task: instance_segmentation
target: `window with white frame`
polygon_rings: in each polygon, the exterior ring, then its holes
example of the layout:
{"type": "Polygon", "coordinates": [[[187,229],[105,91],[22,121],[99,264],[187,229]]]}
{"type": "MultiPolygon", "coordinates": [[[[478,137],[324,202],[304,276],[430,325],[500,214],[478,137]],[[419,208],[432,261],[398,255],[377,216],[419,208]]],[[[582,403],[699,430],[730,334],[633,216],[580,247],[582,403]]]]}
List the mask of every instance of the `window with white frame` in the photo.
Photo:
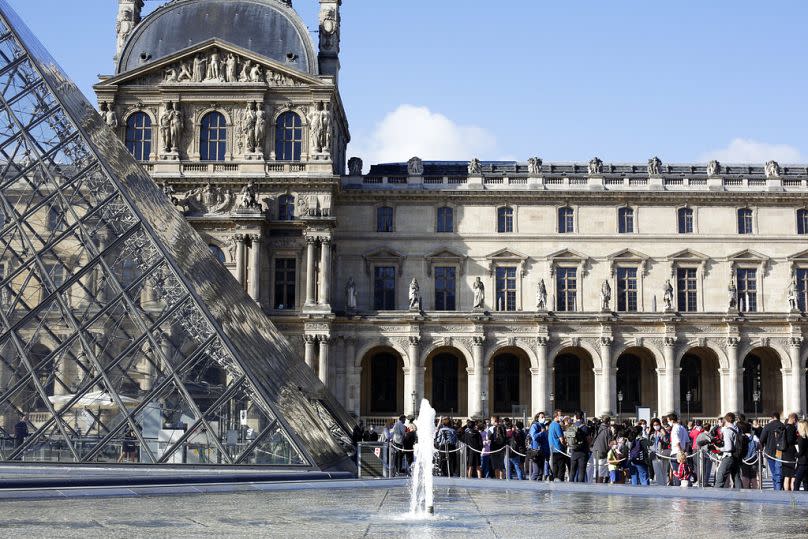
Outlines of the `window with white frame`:
{"type": "Polygon", "coordinates": [[[742,208],[737,211],[738,234],[753,234],[753,213],[752,209],[746,208],[742,208]]]}
{"type": "Polygon", "coordinates": [[[618,232],[622,234],[630,233],[634,233],[634,212],[633,208],[628,207],[618,208],[618,232]]]}
{"type": "Polygon", "coordinates": [[[456,277],[457,269],[452,266],[439,266],[434,268],[435,306],[435,311],[452,311],[456,310],[456,286],[457,282],[456,277]]]}
{"type": "Polygon", "coordinates": [[[808,234],[808,210],[804,209],[799,209],[796,214],[797,220],[797,234],[802,235],[808,234]]]}
{"type": "Polygon", "coordinates": [[[737,268],[736,273],[738,300],[738,306],[740,311],[745,312],[757,312],[757,292],[758,288],[757,275],[757,270],[753,268],[737,268]]]}
{"type": "Polygon", "coordinates": [[[808,304],[808,268],[798,268],[795,270],[795,274],[797,289],[797,306],[800,312],[806,312],[808,304]]]}
{"type": "Polygon", "coordinates": [[[573,208],[569,207],[563,207],[558,209],[558,233],[574,233],[574,212],[573,208]]]}
{"type": "Polygon", "coordinates": [[[563,312],[573,312],[577,310],[577,268],[573,267],[559,267],[555,269],[556,277],[556,310],[563,312]]]}
{"type": "Polygon", "coordinates": [[[693,209],[685,207],[686,208],[679,208],[677,212],[678,220],[678,232],[681,234],[689,234],[694,232],[694,214],[693,209]]]}
{"type": "Polygon", "coordinates": [[[509,233],[513,232],[513,208],[509,207],[502,207],[498,208],[497,215],[497,229],[498,233],[509,233]]]}
{"type": "Polygon", "coordinates": [[[683,312],[696,312],[698,309],[697,268],[677,268],[677,289],[678,311],[683,312]]]}
{"type": "Polygon", "coordinates": [[[638,292],[637,271],[637,267],[619,267],[616,269],[617,289],[617,310],[621,312],[634,312],[638,311],[638,292]]]}
{"type": "Polygon", "coordinates": [[[517,311],[517,268],[512,266],[502,266],[496,268],[496,302],[497,311],[517,311]]]}

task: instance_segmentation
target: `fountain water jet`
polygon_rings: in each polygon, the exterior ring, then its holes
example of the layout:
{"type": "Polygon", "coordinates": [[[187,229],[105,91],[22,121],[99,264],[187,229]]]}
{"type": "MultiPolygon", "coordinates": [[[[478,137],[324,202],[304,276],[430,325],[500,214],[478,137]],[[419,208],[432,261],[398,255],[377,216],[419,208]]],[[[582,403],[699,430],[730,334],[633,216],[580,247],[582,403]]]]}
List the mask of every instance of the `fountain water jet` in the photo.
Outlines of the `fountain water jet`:
{"type": "Polygon", "coordinates": [[[411,498],[410,503],[410,514],[417,515],[434,514],[433,489],[433,461],[435,452],[434,443],[436,428],[435,423],[436,413],[427,399],[422,399],[418,417],[415,423],[418,440],[414,447],[414,462],[411,470],[410,485],[411,498]]]}

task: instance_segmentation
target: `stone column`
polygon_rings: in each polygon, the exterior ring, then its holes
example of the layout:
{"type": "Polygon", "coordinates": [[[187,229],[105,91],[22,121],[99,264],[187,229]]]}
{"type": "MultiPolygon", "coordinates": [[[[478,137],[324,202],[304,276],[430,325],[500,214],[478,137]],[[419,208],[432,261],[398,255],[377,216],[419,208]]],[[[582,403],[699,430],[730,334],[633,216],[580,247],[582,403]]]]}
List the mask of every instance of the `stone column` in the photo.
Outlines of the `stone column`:
{"type": "Polygon", "coordinates": [[[421,400],[424,398],[424,392],[423,369],[420,364],[420,356],[419,358],[421,337],[417,336],[410,336],[408,346],[409,367],[404,369],[405,380],[404,387],[404,404],[403,408],[406,415],[415,414],[419,408],[421,400]],[[415,403],[413,407],[413,391],[415,394],[415,403]]]}
{"type": "Polygon", "coordinates": [[[739,339],[736,337],[728,337],[726,341],[727,351],[728,367],[726,377],[726,389],[724,393],[725,401],[723,404],[723,409],[719,412],[722,414],[729,412],[739,412],[739,390],[738,350],[739,339]]]}
{"type": "Polygon", "coordinates": [[[544,410],[545,413],[551,413],[548,397],[547,386],[547,351],[548,337],[537,337],[537,367],[531,369],[531,386],[532,406],[531,415],[544,410]]]}
{"type": "Polygon", "coordinates": [[[332,385],[332,390],[336,398],[343,406],[347,406],[347,402],[345,397],[346,393],[346,376],[345,353],[345,341],[343,338],[339,338],[334,342],[338,345],[335,348],[336,354],[334,364],[334,381],[332,385]]]}
{"type": "Polygon", "coordinates": [[[304,335],[305,350],[304,355],[305,362],[313,371],[315,367],[316,350],[315,346],[317,342],[316,336],[312,335],[304,335]]]}
{"type": "Polygon", "coordinates": [[[326,387],[329,387],[329,380],[330,374],[329,359],[330,337],[326,335],[322,335],[318,337],[319,345],[319,366],[318,375],[320,379],[326,387]]]}
{"type": "Polygon", "coordinates": [[[249,294],[256,302],[260,302],[260,291],[261,259],[261,247],[262,243],[260,234],[254,234],[250,236],[251,241],[250,260],[250,276],[248,286],[249,290],[249,294]]]}
{"type": "Polygon", "coordinates": [[[233,236],[236,243],[235,266],[236,264],[236,278],[243,288],[245,277],[245,234],[237,234],[233,236]]]}
{"type": "Polygon", "coordinates": [[[319,304],[325,306],[329,306],[330,304],[331,261],[331,238],[323,237],[325,238],[321,238],[321,248],[320,277],[319,304]]]}
{"type": "Polygon", "coordinates": [[[801,346],[803,341],[803,337],[792,337],[789,342],[789,354],[791,362],[791,375],[790,380],[791,384],[790,395],[790,402],[787,411],[796,413],[799,415],[805,412],[804,397],[802,391],[803,370],[801,367],[801,346]]]}
{"type": "Polygon", "coordinates": [[[356,360],[356,339],[353,337],[345,337],[345,359],[346,377],[345,400],[347,409],[358,416],[360,412],[361,378],[361,373],[360,368],[355,366],[356,360]]]}
{"type": "Polygon", "coordinates": [[[305,306],[312,306],[316,304],[315,295],[316,284],[315,277],[315,260],[316,238],[307,235],[306,240],[307,245],[306,268],[306,293],[305,306]]]}
{"type": "Polygon", "coordinates": [[[485,337],[473,337],[472,343],[472,347],[474,366],[474,372],[473,379],[469,381],[469,393],[468,412],[471,417],[486,417],[488,413],[487,404],[491,397],[487,395],[485,401],[482,400],[482,395],[487,392],[487,373],[484,364],[484,355],[485,337]],[[472,396],[474,396],[474,400],[472,402],[472,396]]]}
{"type": "Polygon", "coordinates": [[[664,342],[665,380],[658,380],[662,389],[661,395],[664,395],[660,402],[659,407],[658,414],[662,415],[673,411],[677,413],[679,407],[676,398],[678,379],[676,375],[678,369],[675,365],[675,349],[676,337],[665,337],[664,342]]]}
{"type": "Polygon", "coordinates": [[[600,342],[601,366],[601,373],[598,388],[599,403],[597,407],[597,414],[610,414],[614,411],[612,390],[611,347],[613,341],[613,337],[601,337],[600,342]]]}

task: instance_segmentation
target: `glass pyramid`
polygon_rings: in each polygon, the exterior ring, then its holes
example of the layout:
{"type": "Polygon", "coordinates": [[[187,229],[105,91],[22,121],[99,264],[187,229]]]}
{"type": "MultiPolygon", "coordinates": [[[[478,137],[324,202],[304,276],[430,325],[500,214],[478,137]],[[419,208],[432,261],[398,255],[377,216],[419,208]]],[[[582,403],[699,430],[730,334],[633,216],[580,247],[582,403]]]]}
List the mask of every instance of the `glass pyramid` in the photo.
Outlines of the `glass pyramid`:
{"type": "Polygon", "coordinates": [[[0,461],[117,462],[148,464],[239,464],[293,466],[325,470],[356,470],[349,456],[351,419],[222,265],[217,263],[204,243],[104,125],[100,117],[4,0],[0,0],[0,461]]]}

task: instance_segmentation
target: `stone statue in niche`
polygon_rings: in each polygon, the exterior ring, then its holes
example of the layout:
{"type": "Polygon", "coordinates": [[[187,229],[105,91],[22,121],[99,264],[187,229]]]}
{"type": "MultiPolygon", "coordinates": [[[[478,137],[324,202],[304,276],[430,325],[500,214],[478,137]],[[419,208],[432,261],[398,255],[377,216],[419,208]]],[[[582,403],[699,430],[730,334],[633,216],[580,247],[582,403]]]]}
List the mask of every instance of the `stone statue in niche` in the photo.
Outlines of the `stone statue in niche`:
{"type": "Polygon", "coordinates": [[[737,286],[736,288],[734,277],[732,277],[729,284],[728,289],[728,301],[730,310],[738,310],[738,299],[737,286]]]}
{"type": "Polygon", "coordinates": [[[608,280],[604,280],[602,285],[600,297],[601,299],[601,310],[607,313],[610,309],[610,304],[612,293],[611,287],[608,280]]]}
{"type": "Polygon", "coordinates": [[[544,279],[541,279],[538,286],[537,293],[537,309],[540,311],[547,311],[547,291],[544,279]]]}
{"type": "Polygon", "coordinates": [[[328,152],[328,144],[331,135],[326,133],[330,130],[330,113],[326,110],[323,102],[319,102],[316,107],[308,116],[309,123],[310,145],[311,153],[321,154],[328,152]]]}
{"type": "Polygon", "coordinates": [[[175,105],[172,112],[171,117],[170,129],[172,149],[173,152],[178,152],[181,141],[184,121],[183,113],[181,111],[178,105],[175,105]]]}
{"type": "Polygon", "coordinates": [[[179,73],[177,77],[178,82],[183,82],[192,81],[193,77],[192,69],[187,62],[182,62],[179,67],[179,73]]]}
{"type": "Polygon", "coordinates": [[[356,285],[353,277],[349,277],[345,287],[346,301],[346,306],[348,311],[355,311],[357,307],[357,296],[356,285]]]}
{"type": "Polygon", "coordinates": [[[408,162],[407,166],[408,168],[408,176],[422,176],[424,172],[424,167],[423,162],[420,158],[416,157],[412,157],[408,162]]]}
{"type": "Polygon", "coordinates": [[[775,178],[780,176],[781,171],[780,166],[777,161],[771,160],[766,163],[764,168],[766,177],[769,178],[775,178]]]}
{"type": "Polygon", "coordinates": [[[663,302],[665,311],[672,311],[673,309],[674,292],[672,284],[669,278],[665,285],[663,297],[663,302]]]}
{"type": "Polygon", "coordinates": [[[256,124],[255,129],[256,151],[263,154],[263,150],[266,133],[266,114],[263,103],[258,103],[256,113],[256,124]]]}
{"type": "Polygon", "coordinates": [[[648,160],[648,172],[649,176],[659,176],[661,172],[662,162],[658,157],[655,156],[648,160]]]}
{"type": "Polygon", "coordinates": [[[603,163],[601,159],[597,157],[593,157],[588,164],[588,172],[590,175],[601,174],[603,171],[603,163]]]}
{"type": "Polygon", "coordinates": [[[221,58],[217,49],[213,49],[208,60],[205,81],[219,81],[222,79],[221,58]]]}
{"type": "Polygon", "coordinates": [[[104,120],[107,126],[114,130],[118,128],[119,124],[118,119],[113,107],[106,102],[104,102],[101,107],[103,115],[104,120]]]}
{"type": "Polygon", "coordinates": [[[170,152],[172,147],[171,140],[171,125],[173,114],[173,102],[168,102],[160,116],[159,121],[160,137],[161,135],[162,147],[164,152],[170,152]]]}
{"type": "Polygon", "coordinates": [[[796,278],[793,276],[787,290],[787,297],[789,308],[791,312],[798,312],[798,294],[796,278]]]}
{"type": "Polygon", "coordinates": [[[485,298],[485,287],[480,277],[476,277],[476,279],[472,286],[473,292],[473,306],[474,310],[484,310],[485,298]]]}
{"type": "Polygon", "coordinates": [[[239,207],[245,209],[256,209],[260,207],[257,199],[258,191],[253,180],[250,180],[242,189],[240,195],[240,200],[239,207]]]}
{"type": "Polygon", "coordinates": [[[707,166],[707,176],[712,177],[719,175],[721,172],[721,165],[719,161],[715,160],[711,160],[707,166]]]}
{"type": "Polygon", "coordinates": [[[468,175],[477,176],[482,175],[482,165],[481,161],[477,158],[473,158],[468,164],[468,170],[467,168],[468,175]]]}
{"type": "Polygon", "coordinates": [[[350,176],[361,176],[363,168],[363,162],[361,158],[357,157],[353,157],[348,160],[348,168],[350,176]]]}
{"type": "Polygon", "coordinates": [[[233,53],[229,53],[226,60],[225,78],[226,82],[238,82],[238,59],[233,53]]]}
{"type": "Polygon", "coordinates": [[[256,122],[257,118],[255,102],[248,104],[242,114],[242,133],[245,138],[246,153],[254,153],[256,148],[256,122]]]}
{"type": "Polygon", "coordinates": [[[201,54],[197,54],[194,58],[193,63],[193,69],[192,78],[193,82],[203,82],[206,77],[206,60],[201,54]]]}
{"type": "Polygon", "coordinates": [[[419,285],[416,278],[413,278],[410,284],[409,289],[409,309],[412,311],[422,311],[422,300],[419,285]]]}
{"type": "Polygon", "coordinates": [[[528,173],[532,175],[536,175],[541,173],[543,162],[540,158],[536,157],[532,157],[528,159],[528,173]]]}

